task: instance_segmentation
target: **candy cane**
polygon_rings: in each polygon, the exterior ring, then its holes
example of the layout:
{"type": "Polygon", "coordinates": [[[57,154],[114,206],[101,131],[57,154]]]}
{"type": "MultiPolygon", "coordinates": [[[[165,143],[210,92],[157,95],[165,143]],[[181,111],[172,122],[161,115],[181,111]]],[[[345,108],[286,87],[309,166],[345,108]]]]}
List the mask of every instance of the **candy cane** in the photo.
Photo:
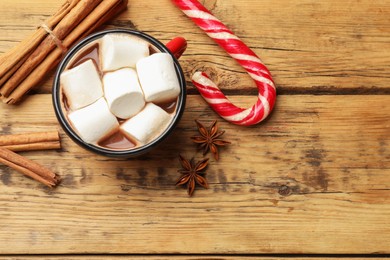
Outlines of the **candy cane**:
{"type": "Polygon", "coordinates": [[[196,0],[171,0],[179,8],[189,17],[217,43],[246,70],[255,82],[258,89],[258,101],[250,108],[246,109],[238,107],[231,103],[218,87],[210,79],[204,72],[196,72],[192,77],[192,81],[202,96],[211,107],[224,119],[234,124],[247,126],[257,124],[266,118],[270,113],[274,106],[276,98],[276,89],[270,73],[266,67],[254,52],[249,48],[206,8],[196,0]]]}

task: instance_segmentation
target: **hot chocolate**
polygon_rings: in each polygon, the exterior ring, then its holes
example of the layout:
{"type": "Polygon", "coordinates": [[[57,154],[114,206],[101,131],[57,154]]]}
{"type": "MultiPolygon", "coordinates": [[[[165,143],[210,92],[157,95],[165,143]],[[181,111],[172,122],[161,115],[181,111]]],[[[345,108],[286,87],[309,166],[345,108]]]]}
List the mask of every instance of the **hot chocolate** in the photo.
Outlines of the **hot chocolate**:
{"type": "Polygon", "coordinates": [[[61,106],[66,118],[70,125],[83,141],[96,146],[111,150],[130,150],[146,145],[161,135],[170,124],[177,111],[178,97],[180,93],[180,87],[173,60],[170,54],[160,52],[159,49],[137,36],[120,33],[110,33],[87,44],[76,53],[70,60],[60,76],[60,82],[61,106]]]}

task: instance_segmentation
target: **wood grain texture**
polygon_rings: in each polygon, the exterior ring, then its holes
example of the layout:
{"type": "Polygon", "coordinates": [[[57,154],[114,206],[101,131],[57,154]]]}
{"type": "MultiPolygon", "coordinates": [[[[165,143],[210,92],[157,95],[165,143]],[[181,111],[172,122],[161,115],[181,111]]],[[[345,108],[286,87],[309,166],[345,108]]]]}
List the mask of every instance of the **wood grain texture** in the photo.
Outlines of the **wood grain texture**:
{"type": "MultiPolygon", "coordinates": [[[[63,147],[61,151],[27,152],[22,154],[61,174],[63,182],[56,190],[49,189],[4,166],[0,166],[0,254],[142,254],[142,258],[170,259],[191,258],[223,259],[235,254],[240,258],[250,254],[390,254],[390,87],[390,15],[390,1],[349,0],[342,2],[334,0],[324,1],[304,0],[300,1],[210,0],[202,1],[261,57],[274,75],[279,95],[275,110],[270,119],[258,126],[247,128],[234,126],[220,120],[220,128],[227,131],[224,137],[233,143],[221,149],[221,161],[211,160],[207,173],[210,190],[196,189],[194,198],[188,198],[185,189],[174,187],[179,166],[178,153],[200,159],[201,155],[189,138],[196,133],[195,118],[207,123],[217,118],[192,87],[189,76],[196,70],[206,70],[237,104],[248,107],[256,98],[254,84],[242,69],[168,1],[130,0],[128,10],[104,28],[126,28],[142,30],[165,42],[178,35],[188,38],[189,48],[180,61],[187,77],[189,93],[185,114],[170,138],[160,147],[138,159],[112,159],[91,154],[74,144],[59,127],[52,108],[50,92],[53,73],[48,73],[47,78],[19,107],[0,104],[0,134],[8,134],[60,130],[63,147]]],[[[30,33],[61,5],[62,0],[1,0],[0,5],[0,53],[10,48],[30,33]]]]}
{"type": "MultiPolygon", "coordinates": [[[[224,1],[209,0],[203,2],[259,55],[267,65],[274,76],[279,93],[292,93],[313,94],[324,93],[341,94],[390,93],[390,56],[388,52],[390,48],[390,1],[351,0],[341,2],[336,0],[326,1],[315,1],[311,0],[295,1],[284,0],[274,1],[258,1],[254,0],[224,1]]],[[[222,89],[232,94],[242,94],[257,93],[254,84],[242,68],[221,49],[167,0],[156,1],[147,0],[143,1],[129,1],[129,9],[112,22],[107,28],[126,28],[144,31],[165,42],[178,35],[186,37],[189,42],[188,52],[180,59],[188,79],[195,70],[204,70],[210,73],[222,89]]],[[[60,5],[61,1],[41,0],[33,2],[26,0],[1,0],[0,7],[3,15],[0,19],[1,33],[0,52],[4,52],[31,32],[60,5]]],[[[49,79],[36,89],[41,93],[50,93],[52,80],[49,79]]]]}
{"type": "MultiPolygon", "coordinates": [[[[164,145],[139,159],[112,159],[94,155],[78,147],[62,133],[63,151],[24,153],[27,157],[38,161],[63,177],[63,182],[57,189],[51,190],[0,165],[2,188],[0,199],[0,253],[188,253],[214,253],[218,254],[265,253],[389,253],[390,229],[390,189],[388,178],[390,171],[389,126],[390,112],[390,96],[282,96],[271,119],[258,127],[242,128],[220,121],[220,127],[226,131],[225,137],[233,143],[221,152],[221,161],[212,160],[207,172],[210,190],[197,189],[193,198],[188,198],[185,189],[174,187],[179,165],[177,154],[200,157],[189,137],[196,133],[195,118],[208,122],[216,117],[199,96],[190,96],[185,114],[177,129],[164,145]],[[371,108],[363,111],[361,104],[371,108]]],[[[25,131],[56,128],[56,120],[52,111],[50,95],[34,95],[19,107],[1,107],[0,115],[8,124],[2,131],[15,133],[25,131]]],[[[248,100],[245,96],[232,97],[242,104],[248,100]]]]}

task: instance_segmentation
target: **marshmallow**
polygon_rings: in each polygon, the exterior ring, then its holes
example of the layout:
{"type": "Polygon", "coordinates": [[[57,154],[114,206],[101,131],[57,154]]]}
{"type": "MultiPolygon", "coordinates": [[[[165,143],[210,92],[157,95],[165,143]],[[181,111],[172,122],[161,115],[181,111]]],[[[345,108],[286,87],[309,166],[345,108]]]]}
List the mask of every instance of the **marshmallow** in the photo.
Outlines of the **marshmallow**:
{"type": "Polygon", "coordinates": [[[91,104],[103,96],[103,92],[102,85],[99,74],[92,60],[87,60],[87,61],[69,70],[64,71],[61,75],[60,80],[63,87],[64,92],[71,110],[76,110],[91,104]]]}
{"type": "Polygon", "coordinates": [[[94,103],[88,106],[78,110],[72,112],[67,115],[70,121],[79,134],[80,137],[86,142],[92,144],[97,144],[97,142],[107,137],[115,131],[119,126],[117,119],[110,111],[104,98],[101,98],[94,103]]]}
{"type": "Polygon", "coordinates": [[[139,84],[137,74],[135,70],[130,68],[125,68],[112,72],[106,73],[103,78],[104,94],[111,112],[119,118],[126,119],[130,118],[136,114],[145,106],[145,102],[142,90],[139,84]]]}
{"type": "Polygon", "coordinates": [[[175,99],[179,95],[180,91],[180,87],[173,60],[170,54],[164,53],[156,53],[152,55],[139,61],[136,65],[139,79],[144,93],[146,102],[154,102],[156,103],[169,101],[175,99]]]}
{"type": "Polygon", "coordinates": [[[120,130],[132,140],[134,139],[141,144],[145,144],[150,141],[165,129],[171,120],[171,116],[158,106],[157,106],[152,103],[148,103],[142,111],[135,116],[131,118],[121,125],[120,130]]]}
{"type": "Polygon", "coordinates": [[[130,67],[135,68],[136,63],[141,59],[145,57],[149,56],[149,44],[146,42],[134,36],[129,36],[125,34],[106,34],[102,39],[101,50],[100,54],[102,66],[102,71],[110,71],[125,67],[130,67]]]}

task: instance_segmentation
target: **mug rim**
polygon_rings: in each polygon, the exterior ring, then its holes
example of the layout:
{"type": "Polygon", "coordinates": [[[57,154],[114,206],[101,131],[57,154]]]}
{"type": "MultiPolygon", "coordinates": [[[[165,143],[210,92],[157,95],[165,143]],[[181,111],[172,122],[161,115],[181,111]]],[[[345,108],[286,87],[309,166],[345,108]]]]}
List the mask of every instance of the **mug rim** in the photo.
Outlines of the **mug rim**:
{"type": "Polygon", "coordinates": [[[175,128],[181,118],[184,111],[186,100],[186,83],[183,71],[178,61],[168,48],[161,42],[152,36],[146,33],[140,31],[127,29],[111,29],[97,32],[84,38],[73,46],[62,59],[56,71],[53,83],[52,96],[53,104],[56,116],[62,128],[71,139],[80,146],[88,150],[101,155],[112,157],[133,157],[141,155],[147,152],[165,140],[175,128]],[[181,90],[178,99],[176,112],[170,123],[161,134],[150,142],[139,147],[123,150],[114,150],[91,144],[84,141],[75,131],[66,118],[66,116],[61,106],[61,97],[60,76],[74,55],[78,52],[85,46],[93,41],[111,33],[123,33],[137,36],[151,44],[162,52],[170,54],[174,62],[175,69],[179,82],[181,90]]]}

